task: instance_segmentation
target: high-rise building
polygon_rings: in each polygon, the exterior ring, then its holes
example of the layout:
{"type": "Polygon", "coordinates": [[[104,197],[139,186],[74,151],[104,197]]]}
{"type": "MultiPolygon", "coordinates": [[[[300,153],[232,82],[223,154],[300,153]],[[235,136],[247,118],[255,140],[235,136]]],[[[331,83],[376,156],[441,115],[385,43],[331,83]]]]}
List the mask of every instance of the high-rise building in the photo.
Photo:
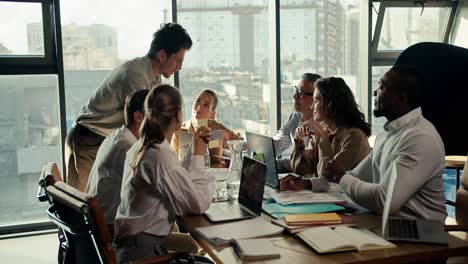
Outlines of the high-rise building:
{"type": "MultiPolygon", "coordinates": [[[[114,28],[106,25],[96,24],[84,26],[73,23],[62,26],[63,57],[65,70],[76,70],[109,69],[114,67],[118,62],[118,55],[117,34],[114,28]]],[[[31,23],[27,25],[28,37],[28,49],[31,54],[43,53],[43,48],[44,44],[41,23],[31,23]]]]}

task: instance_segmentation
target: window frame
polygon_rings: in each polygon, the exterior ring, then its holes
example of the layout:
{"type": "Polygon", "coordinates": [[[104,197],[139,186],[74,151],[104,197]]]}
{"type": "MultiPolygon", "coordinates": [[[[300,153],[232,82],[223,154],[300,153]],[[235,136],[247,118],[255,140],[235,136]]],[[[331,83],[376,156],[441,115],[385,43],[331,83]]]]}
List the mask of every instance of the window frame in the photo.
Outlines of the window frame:
{"type": "Polygon", "coordinates": [[[373,68],[377,66],[392,66],[403,50],[389,51],[378,51],[378,47],[386,8],[404,7],[409,8],[435,7],[446,8],[450,8],[450,12],[445,23],[445,27],[443,36],[442,43],[449,43],[449,37],[454,25],[454,18],[459,6],[459,0],[423,0],[419,1],[397,0],[388,1],[386,0],[370,0],[368,3],[368,57],[368,69],[367,74],[368,96],[367,100],[368,104],[367,110],[368,121],[371,125],[373,121],[372,108],[373,93],[372,78],[373,68]],[[374,3],[379,3],[379,8],[376,15],[374,10],[374,3]],[[377,18],[374,31],[372,30],[373,26],[373,18],[375,14],[377,18]]]}
{"type": "MultiPolygon", "coordinates": [[[[0,55],[0,76],[5,75],[45,75],[50,74],[57,75],[58,96],[60,133],[61,141],[61,151],[62,163],[64,170],[63,175],[66,175],[65,166],[64,152],[66,132],[66,121],[63,62],[61,30],[60,15],[60,7],[59,0],[0,0],[0,2],[41,3],[43,33],[44,35],[44,55],[0,55]]],[[[56,230],[56,225],[49,221],[3,226],[0,227],[0,235],[15,234],[14,237],[19,237],[24,235],[17,233],[46,230],[56,230]]],[[[44,217],[46,216],[44,211],[44,217]]]]}

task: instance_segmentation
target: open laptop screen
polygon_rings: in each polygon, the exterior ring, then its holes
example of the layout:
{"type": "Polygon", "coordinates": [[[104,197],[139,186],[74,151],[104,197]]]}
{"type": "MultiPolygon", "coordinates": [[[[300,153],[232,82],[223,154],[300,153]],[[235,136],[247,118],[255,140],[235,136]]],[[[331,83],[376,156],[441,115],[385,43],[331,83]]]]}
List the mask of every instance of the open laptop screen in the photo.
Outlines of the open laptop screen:
{"type": "Polygon", "coordinates": [[[267,163],[266,180],[266,184],[270,186],[275,188],[277,185],[278,177],[276,163],[276,158],[274,147],[273,139],[270,137],[253,133],[246,131],[246,137],[249,150],[249,156],[252,157],[256,154],[263,154],[263,162],[267,163]]]}
{"type": "Polygon", "coordinates": [[[261,208],[262,204],[265,181],[265,176],[267,168],[265,164],[253,159],[244,156],[243,160],[241,176],[241,183],[239,191],[239,197],[238,199],[239,203],[258,215],[261,213],[261,208]]]}

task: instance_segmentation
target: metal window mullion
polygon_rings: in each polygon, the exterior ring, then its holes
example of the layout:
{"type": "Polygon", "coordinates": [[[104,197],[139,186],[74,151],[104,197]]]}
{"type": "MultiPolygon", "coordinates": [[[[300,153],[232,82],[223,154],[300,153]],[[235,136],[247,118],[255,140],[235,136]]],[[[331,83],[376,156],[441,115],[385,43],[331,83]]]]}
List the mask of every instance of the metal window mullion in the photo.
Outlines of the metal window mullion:
{"type": "Polygon", "coordinates": [[[62,36],[61,27],[60,4],[60,0],[52,0],[50,6],[50,14],[51,12],[50,23],[53,31],[50,38],[54,40],[51,45],[54,52],[55,64],[58,77],[58,88],[59,108],[61,139],[61,151],[62,161],[63,175],[67,175],[67,172],[65,156],[65,141],[67,132],[66,119],[66,99],[64,77],[63,53],[62,36]]]}
{"type": "MultiPolygon", "coordinates": [[[[374,37],[372,38],[371,47],[371,57],[374,57],[377,53],[378,46],[382,29],[383,21],[385,14],[385,10],[386,6],[387,5],[382,2],[380,4],[375,27],[374,37]]],[[[372,32],[372,17],[372,16],[369,17],[369,26],[372,32]]],[[[372,1],[370,4],[370,12],[369,10],[370,15],[372,15],[373,8],[372,7],[372,1]]],[[[371,33],[370,37],[372,37],[372,33],[371,33]]]]}
{"type": "Polygon", "coordinates": [[[270,62],[269,66],[271,74],[269,75],[270,79],[269,81],[270,85],[270,110],[269,108],[270,118],[269,122],[270,124],[270,132],[272,133],[278,129],[281,123],[281,85],[280,50],[280,0],[277,0],[269,2],[268,9],[269,30],[270,58],[270,62]]]}
{"type": "MultiPolygon", "coordinates": [[[[172,16],[172,20],[175,24],[177,21],[177,0],[172,0],[171,5],[172,16]]],[[[179,71],[178,71],[174,73],[174,86],[180,89],[179,71]]]]}
{"type": "Polygon", "coordinates": [[[449,41],[450,33],[452,32],[454,21],[455,15],[458,9],[459,5],[459,1],[454,1],[450,4],[452,4],[449,16],[447,20],[446,26],[445,29],[443,36],[443,43],[449,43],[449,41]]]}

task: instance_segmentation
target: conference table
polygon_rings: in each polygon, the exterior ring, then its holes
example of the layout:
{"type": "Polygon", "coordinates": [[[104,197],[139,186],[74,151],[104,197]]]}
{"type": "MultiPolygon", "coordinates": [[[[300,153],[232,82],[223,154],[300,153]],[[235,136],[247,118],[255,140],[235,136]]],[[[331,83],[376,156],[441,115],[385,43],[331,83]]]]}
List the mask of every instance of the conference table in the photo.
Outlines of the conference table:
{"type": "MultiPolygon", "coordinates": [[[[449,238],[449,246],[409,243],[395,243],[398,247],[384,249],[361,251],[353,251],[325,254],[318,254],[298,237],[290,234],[284,234],[268,237],[268,238],[278,250],[281,256],[280,258],[267,260],[253,261],[247,263],[283,263],[287,264],[306,263],[409,263],[419,262],[426,263],[444,259],[450,256],[464,256],[468,255],[468,242],[465,233],[456,232],[457,234],[451,232],[449,238]]],[[[213,224],[203,216],[187,216],[182,219],[182,224],[213,259],[218,263],[245,263],[237,257],[231,246],[215,247],[202,237],[198,233],[194,232],[194,228],[208,226],[213,224]]],[[[381,229],[381,220],[380,216],[367,213],[351,215],[353,222],[374,232],[380,235],[381,229]]],[[[263,212],[261,217],[269,221],[273,218],[263,212]]]]}

